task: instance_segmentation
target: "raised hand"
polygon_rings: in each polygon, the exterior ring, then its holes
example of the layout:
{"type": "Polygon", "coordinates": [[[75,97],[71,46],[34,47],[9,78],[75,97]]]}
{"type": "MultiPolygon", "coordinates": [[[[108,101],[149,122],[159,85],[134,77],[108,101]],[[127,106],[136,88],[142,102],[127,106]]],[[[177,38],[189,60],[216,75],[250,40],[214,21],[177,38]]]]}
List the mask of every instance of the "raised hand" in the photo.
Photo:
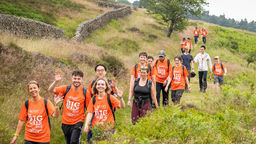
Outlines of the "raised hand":
{"type": "Polygon", "coordinates": [[[111,85],[112,88],[115,88],[116,86],[116,81],[113,77],[111,80],[110,86],[111,85]]]}
{"type": "Polygon", "coordinates": [[[62,80],[61,74],[58,70],[55,74],[55,81],[58,82],[62,80]]]}
{"type": "Polygon", "coordinates": [[[122,89],[118,89],[117,92],[117,96],[120,98],[122,98],[123,94],[123,90],[122,89]]]}
{"type": "Polygon", "coordinates": [[[63,103],[63,94],[61,93],[59,93],[58,97],[56,94],[54,97],[54,101],[56,106],[60,104],[62,101],[63,103]]]}

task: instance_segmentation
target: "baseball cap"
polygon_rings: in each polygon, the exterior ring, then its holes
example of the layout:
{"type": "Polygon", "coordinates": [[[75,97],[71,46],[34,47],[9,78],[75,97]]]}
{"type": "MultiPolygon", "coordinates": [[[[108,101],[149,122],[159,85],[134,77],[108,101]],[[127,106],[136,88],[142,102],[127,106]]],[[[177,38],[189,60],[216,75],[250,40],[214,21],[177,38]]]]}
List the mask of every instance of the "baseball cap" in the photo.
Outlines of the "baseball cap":
{"type": "Polygon", "coordinates": [[[159,54],[157,55],[160,56],[164,57],[166,55],[164,50],[160,50],[159,54]]]}

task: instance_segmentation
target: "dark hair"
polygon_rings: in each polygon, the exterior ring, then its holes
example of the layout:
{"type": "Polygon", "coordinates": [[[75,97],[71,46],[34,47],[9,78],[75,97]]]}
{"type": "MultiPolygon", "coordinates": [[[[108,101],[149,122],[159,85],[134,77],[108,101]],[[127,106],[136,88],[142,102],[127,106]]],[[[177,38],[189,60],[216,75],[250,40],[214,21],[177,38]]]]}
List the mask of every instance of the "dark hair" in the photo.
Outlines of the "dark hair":
{"type": "Polygon", "coordinates": [[[174,57],[174,61],[176,58],[179,59],[182,63],[183,60],[181,56],[179,55],[178,55],[174,57]]]}
{"type": "Polygon", "coordinates": [[[187,39],[185,38],[183,38],[183,41],[187,39]]]}
{"type": "Polygon", "coordinates": [[[95,71],[98,69],[96,68],[100,66],[104,67],[105,71],[107,71],[107,67],[102,63],[100,63],[96,65],[95,67],[95,71]]]}
{"type": "Polygon", "coordinates": [[[106,86],[105,92],[108,93],[110,89],[110,87],[106,79],[102,78],[98,78],[95,82],[92,88],[93,95],[94,94],[98,94],[99,93],[97,89],[96,90],[96,86],[99,80],[103,80],[105,82],[106,86]]]}
{"type": "Polygon", "coordinates": [[[147,58],[147,53],[145,52],[140,52],[139,54],[139,58],[141,56],[146,56],[147,58]]]}
{"type": "Polygon", "coordinates": [[[38,86],[39,89],[39,85],[37,81],[33,80],[31,81],[26,85],[29,87],[29,85],[34,84],[38,86]]]}
{"type": "Polygon", "coordinates": [[[202,48],[206,49],[205,45],[201,45],[201,48],[204,47],[202,48]]]}
{"type": "Polygon", "coordinates": [[[72,76],[78,76],[83,77],[84,75],[82,71],[80,70],[76,70],[72,72],[72,76]]]}
{"type": "Polygon", "coordinates": [[[152,56],[148,56],[147,59],[153,59],[154,61],[154,57],[152,56]]]}
{"type": "Polygon", "coordinates": [[[189,36],[187,39],[190,40],[189,36]]]}

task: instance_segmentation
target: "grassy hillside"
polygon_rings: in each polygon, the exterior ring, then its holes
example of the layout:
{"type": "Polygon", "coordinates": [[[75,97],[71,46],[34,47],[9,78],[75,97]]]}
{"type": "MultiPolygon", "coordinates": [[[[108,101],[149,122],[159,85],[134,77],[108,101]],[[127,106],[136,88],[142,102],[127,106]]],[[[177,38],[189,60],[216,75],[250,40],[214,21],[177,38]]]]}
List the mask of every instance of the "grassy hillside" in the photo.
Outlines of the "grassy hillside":
{"type": "MultiPolygon", "coordinates": [[[[0,79],[1,84],[0,99],[0,141],[8,144],[15,130],[18,119],[18,114],[22,103],[29,98],[26,88],[26,82],[31,79],[35,79],[42,83],[41,95],[45,97],[51,98],[53,94],[48,94],[46,90],[53,78],[53,74],[55,70],[59,70],[66,76],[61,84],[65,84],[70,83],[70,71],[77,68],[81,69],[85,74],[85,81],[82,83],[86,86],[95,78],[93,69],[95,64],[99,62],[103,62],[107,64],[109,68],[116,68],[120,70],[118,74],[110,70],[109,77],[116,76],[119,86],[125,90],[124,96],[127,101],[128,92],[129,74],[131,67],[138,61],[138,53],[141,51],[147,51],[150,55],[157,56],[159,50],[163,49],[167,51],[167,56],[172,62],[175,55],[180,54],[180,41],[182,37],[191,37],[195,24],[206,27],[209,34],[207,44],[207,51],[212,58],[216,55],[220,56],[222,61],[227,65],[228,71],[224,87],[222,87],[221,94],[215,95],[212,81],[208,81],[209,86],[206,94],[199,93],[197,77],[191,80],[192,86],[192,93],[185,93],[182,99],[182,111],[179,107],[171,105],[166,108],[162,108],[154,112],[134,126],[131,123],[131,109],[130,107],[117,111],[117,134],[110,139],[102,140],[103,136],[96,137],[93,139],[106,143],[207,143],[255,143],[256,122],[255,120],[256,96],[255,91],[256,71],[256,66],[254,62],[248,66],[245,57],[251,52],[244,49],[245,41],[250,50],[256,50],[254,43],[255,33],[250,33],[239,30],[225,28],[210,24],[197,21],[191,21],[191,25],[182,33],[174,33],[171,39],[166,37],[165,28],[158,25],[153,18],[140,9],[129,16],[122,19],[112,21],[108,24],[91,35],[82,43],[78,43],[71,40],[57,40],[45,39],[37,40],[20,38],[7,33],[0,32],[0,41],[6,49],[12,49],[14,53],[8,52],[4,56],[1,49],[1,55],[0,62],[4,64],[5,69],[0,69],[1,74],[0,79]],[[54,65],[38,64],[34,56],[38,53],[43,54],[51,59],[55,59],[59,63],[63,64],[63,67],[58,67],[54,65]],[[230,39],[236,42],[238,51],[232,50],[232,42],[224,39],[230,39]],[[86,58],[79,59],[81,55],[86,58]]],[[[51,139],[52,143],[64,143],[64,138],[61,129],[61,118],[56,119],[52,119],[52,128],[51,139]]],[[[192,53],[194,57],[199,51],[200,41],[198,45],[193,48],[192,53]]],[[[82,141],[86,141],[86,135],[83,133],[82,141]]],[[[22,143],[22,135],[18,142],[22,143]]]]}
{"type": "Polygon", "coordinates": [[[73,37],[75,33],[77,26],[84,21],[94,18],[108,9],[106,8],[102,8],[98,7],[96,3],[92,1],[86,0],[0,0],[0,14],[9,14],[21,17],[23,17],[43,22],[54,25],[59,28],[63,29],[68,37],[73,37]]]}

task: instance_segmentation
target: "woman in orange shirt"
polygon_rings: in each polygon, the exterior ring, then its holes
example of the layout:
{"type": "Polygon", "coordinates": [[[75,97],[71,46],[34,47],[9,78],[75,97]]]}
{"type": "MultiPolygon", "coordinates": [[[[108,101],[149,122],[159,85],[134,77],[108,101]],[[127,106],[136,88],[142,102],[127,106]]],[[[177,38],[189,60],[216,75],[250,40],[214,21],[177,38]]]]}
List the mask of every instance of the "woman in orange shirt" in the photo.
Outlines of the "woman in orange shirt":
{"type": "Polygon", "coordinates": [[[62,98],[59,96],[54,96],[55,106],[56,104],[55,108],[52,103],[48,100],[43,98],[39,95],[40,90],[39,88],[39,84],[35,81],[30,81],[28,84],[28,90],[31,96],[31,98],[24,103],[21,109],[19,116],[19,120],[16,131],[13,138],[11,142],[11,144],[16,144],[19,134],[23,127],[26,121],[27,121],[25,128],[24,144],[46,144],[50,143],[50,130],[49,115],[55,118],[59,117],[59,109],[58,104],[62,102],[62,98]]]}
{"type": "Polygon", "coordinates": [[[119,100],[112,95],[108,93],[110,89],[110,88],[107,81],[103,78],[98,78],[100,79],[97,79],[93,87],[93,94],[95,95],[91,100],[87,108],[87,116],[85,122],[84,133],[88,133],[87,138],[87,142],[90,142],[91,136],[92,138],[92,133],[90,130],[90,126],[94,127],[95,126],[99,125],[103,125],[106,130],[111,130],[113,134],[114,133],[113,129],[115,121],[114,111],[113,108],[117,108],[117,109],[126,107],[122,96],[123,95],[123,91],[118,89],[117,94],[119,100]]]}
{"type": "Polygon", "coordinates": [[[191,90],[190,85],[188,80],[188,76],[189,76],[188,72],[185,66],[182,65],[182,57],[180,56],[175,56],[174,61],[175,59],[175,66],[172,67],[172,72],[171,70],[170,74],[168,78],[168,82],[167,85],[165,89],[165,91],[169,90],[167,89],[170,83],[171,83],[171,97],[174,104],[179,104],[182,96],[185,89],[185,83],[186,83],[188,87],[188,91],[190,92],[191,90]]]}

